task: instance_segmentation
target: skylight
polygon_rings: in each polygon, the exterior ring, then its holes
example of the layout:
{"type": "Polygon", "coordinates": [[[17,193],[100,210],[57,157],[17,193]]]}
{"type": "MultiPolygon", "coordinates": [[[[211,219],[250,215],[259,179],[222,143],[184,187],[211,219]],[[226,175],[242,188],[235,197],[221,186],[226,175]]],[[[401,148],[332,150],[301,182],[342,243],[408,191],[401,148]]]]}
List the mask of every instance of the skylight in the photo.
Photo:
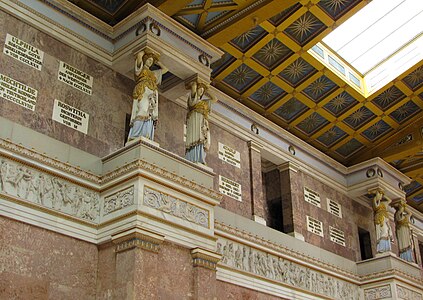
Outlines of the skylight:
{"type": "Polygon", "coordinates": [[[357,71],[359,76],[364,78],[367,93],[373,92],[405,71],[423,58],[423,0],[373,0],[357,13],[322,40],[324,44],[357,71]]]}

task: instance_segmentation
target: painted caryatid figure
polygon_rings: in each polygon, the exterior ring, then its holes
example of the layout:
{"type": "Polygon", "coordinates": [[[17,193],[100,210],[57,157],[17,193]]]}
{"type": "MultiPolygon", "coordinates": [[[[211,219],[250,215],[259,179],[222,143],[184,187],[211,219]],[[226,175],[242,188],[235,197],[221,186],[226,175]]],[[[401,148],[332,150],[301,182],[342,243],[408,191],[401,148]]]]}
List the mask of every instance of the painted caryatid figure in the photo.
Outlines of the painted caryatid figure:
{"type": "Polygon", "coordinates": [[[409,225],[410,221],[411,214],[409,210],[407,209],[407,205],[405,201],[401,201],[396,207],[396,211],[394,216],[396,227],[396,232],[398,243],[399,252],[400,258],[410,262],[414,262],[413,255],[412,242],[412,238],[409,225]]]}
{"type": "Polygon", "coordinates": [[[186,120],[186,159],[198,163],[205,164],[206,153],[209,149],[210,145],[210,132],[208,119],[211,108],[211,102],[216,101],[213,95],[209,94],[207,85],[201,82],[195,81],[190,82],[190,93],[188,97],[188,112],[186,120]]]}
{"type": "Polygon", "coordinates": [[[374,220],[376,232],[377,244],[377,253],[382,253],[387,252],[391,250],[391,241],[393,238],[391,227],[389,223],[389,219],[388,210],[389,204],[391,201],[385,198],[383,192],[378,190],[373,198],[374,220]]]}
{"type": "Polygon", "coordinates": [[[136,85],[133,92],[133,103],[128,141],[143,137],[153,140],[155,127],[158,117],[158,87],[161,83],[162,75],[169,70],[159,62],[159,54],[155,53],[146,49],[137,53],[135,63],[135,75],[136,85]],[[157,70],[149,70],[155,64],[161,68],[157,70]]]}

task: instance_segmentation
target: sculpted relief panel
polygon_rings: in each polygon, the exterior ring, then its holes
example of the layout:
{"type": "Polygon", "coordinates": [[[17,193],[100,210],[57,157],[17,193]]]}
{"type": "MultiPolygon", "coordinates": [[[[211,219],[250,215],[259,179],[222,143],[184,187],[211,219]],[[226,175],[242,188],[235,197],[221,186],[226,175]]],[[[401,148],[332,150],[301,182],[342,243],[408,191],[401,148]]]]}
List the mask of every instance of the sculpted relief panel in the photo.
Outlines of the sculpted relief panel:
{"type": "Polygon", "coordinates": [[[158,210],[163,212],[188,221],[209,229],[209,212],[206,210],[176,198],[170,195],[157,191],[145,186],[144,191],[143,204],[147,206],[158,210]]]}
{"type": "Polygon", "coordinates": [[[221,265],[222,264],[232,268],[257,275],[286,284],[335,299],[350,299],[352,300],[359,299],[359,295],[358,286],[305,267],[293,262],[279,257],[220,237],[217,244],[217,252],[222,255],[221,265]]]}
{"type": "Polygon", "coordinates": [[[107,215],[113,212],[121,209],[125,207],[130,206],[134,204],[134,186],[132,186],[117,192],[104,198],[103,215],[107,215]]]}
{"type": "Polygon", "coordinates": [[[423,298],[422,294],[404,287],[399,285],[397,285],[397,294],[400,299],[413,300],[422,300],[423,298]]]}
{"type": "Polygon", "coordinates": [[[391,287],[388,283],[387,285],[377,287],[364,290],[366,300],[375,300],[380,299],[391,298],[392,296],[391,287]]]}
{"type": "Polygon", "coordinates": [[[99,214],[99,197],[97,193],[62,179],[42,172],[5,158],[0,158],[0,193],[20,198],[27,201],[52,209],[89,221],[97,221],[99,214]]]}

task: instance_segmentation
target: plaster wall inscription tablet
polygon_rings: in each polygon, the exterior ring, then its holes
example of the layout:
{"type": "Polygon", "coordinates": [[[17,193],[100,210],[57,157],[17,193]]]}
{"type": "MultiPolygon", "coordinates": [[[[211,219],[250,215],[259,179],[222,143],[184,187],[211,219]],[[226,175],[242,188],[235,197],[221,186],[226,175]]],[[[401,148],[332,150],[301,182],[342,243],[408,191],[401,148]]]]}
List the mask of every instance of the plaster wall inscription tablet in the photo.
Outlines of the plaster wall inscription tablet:
{"type": "Polygon", "coordinates": [[[219,192],[234,199],[238,201],[242,201],[242,193],[241,184],[238,183],[234,181],[223,176],[219,175],[219,192]]]}
{"type": "Polygon", "coordinates": [[[20,61],[25,64],[38,70],[41,71],[43,62],[44,52],[26,42],[21,40],[14,36],[7,34],[6,36],[4,48],[3,53],[15,59],[20,61]]]}
{"type": "Polygon", "coordinates": [[[89,118],[89,114],[56,99],[55,99],[52,119],[60,123],[72,128],[85,134],[87,134],[88,128],[89,118]]]}
{"type": "Polygon", "coordinates": [[[10,101],[23,107],[30,110],[34,111],[37,99],[38,92],[37,90],[26,85],[3,74],[0,74],[0,97],[10,101]]]}
{"type": "Polygon", "coordinates": [[[240,152],[230,147],[219,142],[218,145],[219,148],[218,153],[218,157],[229,164],[241,169],[240,152]]]}
{"type": "Polygon", "coordinates": [[[92,96],[93,77],[84,72],[83,72],[76,68],[60,60],[59,65],[58,80],[67,84],[82,92],[92,96]]]}

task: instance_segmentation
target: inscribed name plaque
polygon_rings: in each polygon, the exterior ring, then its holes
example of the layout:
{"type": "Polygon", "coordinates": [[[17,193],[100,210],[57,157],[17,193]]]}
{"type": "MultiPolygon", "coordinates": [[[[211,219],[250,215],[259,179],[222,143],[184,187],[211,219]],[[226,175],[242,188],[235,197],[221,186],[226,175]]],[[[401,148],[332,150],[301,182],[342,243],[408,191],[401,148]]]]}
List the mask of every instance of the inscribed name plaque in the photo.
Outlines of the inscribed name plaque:
{"type": "Polygon", "coordinates": [[[0,97],[15,103],[34,112],[38,93],[37,90],[30,87],[3,74],[0,74],[0,97]]]}
{"type": "Polygon", "coordinates": [[[234,199],[238,201],[242,201],[242,199],[241,184],[238,183],[234,181],[223,176],[219,175],[219,192],[234,199]]]}
{"type": "Polygon", "coordinates": [[[218,152],[218,158],[234,166],[239,168],[241,167],[240,160],[240,152],[234,149],[219,142],[218,145],[219,149],[218,152]]]}
{"type": "Polygon", "coordinates": [[[60,61],[58,76],[58,80],[63,82],[73,87],[78,90],[90,95],[92,94],[93,77],[89,75],[62,61],[60,61]]]}
{"type": "Polygon", "coordinates": [[[87,134],[88,129],[89,115],[86,113],[67,104],[55,99],[52,119],[60,123],[72,128],[85,134],[87,134]]]}
{"type": "Polygon", "coordinates": [[[21,61],[21,62],[38,70],[41,71],[44,53],[44,52],[33,46],[7,33],[4,48],[4,53],[9,56],[17,60],[21,61]]]}

